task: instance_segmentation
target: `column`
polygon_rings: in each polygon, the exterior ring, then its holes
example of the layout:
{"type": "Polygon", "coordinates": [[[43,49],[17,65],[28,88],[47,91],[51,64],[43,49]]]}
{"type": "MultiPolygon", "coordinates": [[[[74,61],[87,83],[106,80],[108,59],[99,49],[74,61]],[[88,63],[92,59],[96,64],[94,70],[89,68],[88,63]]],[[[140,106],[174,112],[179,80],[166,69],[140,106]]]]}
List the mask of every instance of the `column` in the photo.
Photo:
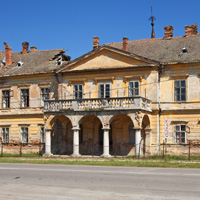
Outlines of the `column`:
{"type": "Polygon", "coordinates": [[[147,128],[145,129],[146,141],[146,153],[151,155],[151,130],[153,129],[147,128]]]}
{"type": "Polygon", "coordinates": [[[104,132],[103,139],[103,155],[101,156],[106,157],[107,157],[107,158],[112,156],[109,154],[109,128],[103,128],[104,132]]]}
{"type": "Polygon", "coordinates": [[[79,153],[79,131],[80,129],[76,127],[71,129],[73,130],[73,152],[72,157],[77,157],[81,156],[79,153]]]}
{"type": "Polygon", "coordinates": [[[45,151],[44,156],[51,156],[52,155],[51,150],[51,133],[52,129],[45,129],[45,151]]]}
{"type": "Polygon", "coordinates": [[[140,149],[141,149],[140,145],[141,147],[141,142],[140,144],[141,140],[141,128],[140,127],[136,127],[134,128],[135,132],[135,155],[139,155],[140,154],[141,155],[140,149]]]}

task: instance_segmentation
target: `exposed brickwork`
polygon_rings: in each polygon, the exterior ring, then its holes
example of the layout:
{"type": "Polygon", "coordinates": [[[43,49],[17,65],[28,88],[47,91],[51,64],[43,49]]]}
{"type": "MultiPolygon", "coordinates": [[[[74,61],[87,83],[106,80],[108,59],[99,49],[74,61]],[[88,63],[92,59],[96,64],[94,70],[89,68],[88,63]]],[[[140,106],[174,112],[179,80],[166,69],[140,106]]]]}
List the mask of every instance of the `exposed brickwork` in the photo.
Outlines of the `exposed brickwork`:
{"type": "Polygon", "coordinates": [[[29,43],[27,42],[23,42],[22,44],[23,50],[22,48],[22,53],[23,55],[27,53],[28,51],[29,43]]]}
{"type": "Polygon", "coordinates": [[[165,38],[168,38],[173,37],[173,26],[169,25],[170,26],[166,26],[164,27],[165,31],[165,38]]]}
{"type": "Polygon", "coordinates": [[[33,46],[29,47],[31,48],[31,52],[36,51],[37,51],[37,47],[33,46]]]}
{"type": "Polygon", "coordinates": [[[123,49],[124,51],[128,51],[128,38],[127,37],[123,37],[123,49]]]}
{"type": "Polygon", "coordinates": [[[186,25],[185,28],[185,35],[187,36],[196,35],[197,33],[197,24],[194,24],[190,26],[186,25]]]}
{"type": "Polygon", "coordinates": [[[93,38],[93,49],[95,49],[99,47],[99,37],[95,36],[93,38]]]}
{"type": "Polygon", "coordinates": [[[5,41],[4,43],[5,49],[5,53],[6,61],[5,59],[6,65],[11,65],[12,63],[12,49],[5,41]]]}

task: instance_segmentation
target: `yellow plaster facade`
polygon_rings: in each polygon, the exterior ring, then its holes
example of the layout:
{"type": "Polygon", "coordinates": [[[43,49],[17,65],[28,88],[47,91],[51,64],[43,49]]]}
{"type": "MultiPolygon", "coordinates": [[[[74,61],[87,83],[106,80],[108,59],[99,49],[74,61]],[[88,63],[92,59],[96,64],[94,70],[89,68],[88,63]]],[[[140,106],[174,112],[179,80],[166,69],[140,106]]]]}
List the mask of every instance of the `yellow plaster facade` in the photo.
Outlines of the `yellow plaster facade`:
{"type": "MultiPolygon", "coordinates": [[[[30,146],[25,152],[38,152],[38,147],[31,148],[31,144],[41,143],[41,126],[46,130],[43,150],[44,155],[59,154],[78,156],[83,155],[101,155],[108,157],[111,155],[149,155],[162,153],[162,145],[164,138],[164,122],[167,117],[169,124],[169,136],[167,141],[170,146],[168,149],[169,153],[176,154],[188,154],[188,143],[199,144],[200,136],[200,88],[199,71],[200,63],[185,63],[179,64],[161,63],[144,58],[119,50],[104,47],[62,66],[57,72],[35,75],[25,75],[1,77],[0,102],[2,106],[0,112],[0,129],[9,127],[9,144],[5,147],[5,151],[12,153],[17,150],[8,146],[21,141],[21,127],[28,127],[28,142],[30,146]],[[22,108],[22,90],[29,89],[29,106],[22,108]],[[9,108],[3,108],[3,93],[6,89],[10,91],[10,104],[9,108]],[[42,101],[41,93],[43,88],[49,88],[49,100],[42,101]],[[182,84],[182,86],[177,86],[177,84],[182,84]]],[[[200,154],[200,147],[195,147],[191,150],[193,154],[200,154]]]]}

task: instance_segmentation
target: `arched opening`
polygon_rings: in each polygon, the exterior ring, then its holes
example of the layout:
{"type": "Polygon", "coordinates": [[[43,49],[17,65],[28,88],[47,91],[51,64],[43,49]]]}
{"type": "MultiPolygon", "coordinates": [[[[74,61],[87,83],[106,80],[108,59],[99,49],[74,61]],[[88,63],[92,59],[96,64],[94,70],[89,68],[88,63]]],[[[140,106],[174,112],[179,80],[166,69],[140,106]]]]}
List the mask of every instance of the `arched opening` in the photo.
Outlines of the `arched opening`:
{"type": "Polygon", "coordinates": [[[99,156],[103,154],[103,133],[101,121],[100,122],[99,118],[93,115],[89,115],[84,117],[83,117],[80,122],[79,141],[80,141],[80,137],[82,134],[82,141],[79,145],[79,151],[81,155],[97,155],[99,156]],[[80,133],[81,130],[82,133],[80,133]]]}
{"type": "Polygon", "coordinates": [[[72,124],[70,120],[67,117],[63,116],[57,116],[53,118],[51,122],[52,131],[51,136],[51,153],[55,155],[71,155],[73,151],[73,139],[72,124]]]}
{"type": "Polygon", "coordinates": [[[151,148],[150,147],[150,135],[146,133],[148,132],[145,130],[150,129],[150,121],[148,115],[144,115],[142,122],[141,138],[141,152],[144,156],[147,152],[147,149],[151,148]]]}
{"type": "Polygon", "coordinates": [[[130,117],[124,114],[118,114],[120,115],[116,115],[110,119],[110,128],[111,126],[110,132],[112,139],[112,146],[110,142],[110,154],[113,155],[119,155],[123,156],[130,155],[134,155],[135,153],[135,135],[134,126],[132,121],[130,117]]]}

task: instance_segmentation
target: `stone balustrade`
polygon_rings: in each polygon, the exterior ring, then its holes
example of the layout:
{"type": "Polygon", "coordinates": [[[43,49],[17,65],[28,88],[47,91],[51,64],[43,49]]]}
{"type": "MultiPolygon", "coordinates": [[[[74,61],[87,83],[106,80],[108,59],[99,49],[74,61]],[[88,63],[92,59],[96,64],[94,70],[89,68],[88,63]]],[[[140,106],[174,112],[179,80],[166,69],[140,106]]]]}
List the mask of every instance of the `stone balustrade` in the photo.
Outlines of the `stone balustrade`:
{"type": "Polygon", "coordinates": [[[130,110],[139,109],[149,111],[151,111],[151,101],[145,98],[138,96],[136,97],[124,97],[108,98],[80,99],[60,100],[45,100],[44,105],[44,112],[55,112],[71,110],[72,111],[93,111],[114,110],[130,110]]]}

